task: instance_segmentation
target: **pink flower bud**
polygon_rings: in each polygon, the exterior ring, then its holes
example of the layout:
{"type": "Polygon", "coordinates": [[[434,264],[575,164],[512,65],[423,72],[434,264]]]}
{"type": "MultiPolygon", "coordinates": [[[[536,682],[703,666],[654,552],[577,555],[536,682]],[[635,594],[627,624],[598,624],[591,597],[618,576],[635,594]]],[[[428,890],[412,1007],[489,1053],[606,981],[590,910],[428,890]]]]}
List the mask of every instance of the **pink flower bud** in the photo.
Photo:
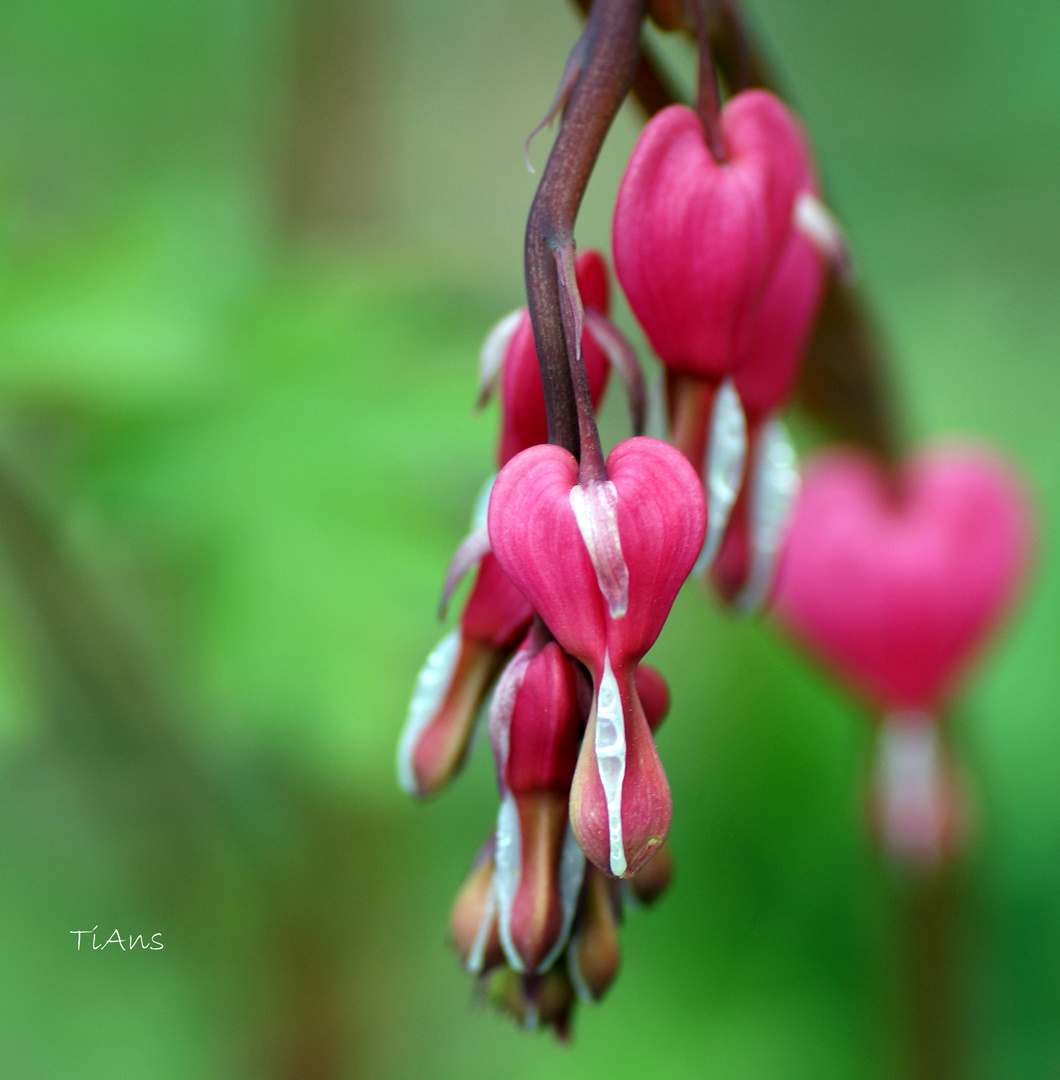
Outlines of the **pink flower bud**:
{"type": "Polygon", "coordinates": [[[525,633],[534,613],[528,603],[504,573],[491,552],[481,559],[475,582],[460,620],[460,627],[447,636],[429,656],[417,680],[398,750],[398,776],[405,791],[424,797],[438,792],[455,776],[464,763],[479,711],[494,681],[525,633]]]}
{"type": "Polygon", "coordinates": [[[461,962],[468,971],[477,974],[490,970],[505,962],[498,931],[496,899],[493,887],[494,868],[493,855],[494,843],[492,838],[479,854],[472,871],[455,899],[450,918],[450,936],[461,962]]]}
{"type": "Polygon", "coordinates": [[[613,876],[634,876],[656,851],[668,834],[673,809],[669,785],[629,669],[614,674],[608,662],[597,688],[596,702],[587,727],[570,795],[571,828],[586,856],[593,864],[613,876]]]}
{"type": "Polygon", "coordinates": [[[518,795],[536,791],[552,791],[566,796],[574,773],[581,733],[581,719],[575,673],[570,661],[555,642],[550,642],[527,664],[511,715],[504,777],[507,789],[518,795]]]}
{"type": "Polygon", "coordinates": [[[499,908],[499,934],[509,963],[515,970],[531,972],[548,969],[565,944],[573,921],[585,860],[568,830],[568,797],[578,751],[581,721],[576,678],[570,661],[554,641],[532,656],[532,636],[511,663],[498,684],[490,714],[490,731],[504,799],[497,822],[496,886],[499,908]]]}
{"type": "MultiPolygon", "coordinates": [[[[504,353],[500,376],[500,392],[502,411],[502,429],[498,452],[499,463],[503,465],[523,449],[547,442],[547,420],[537,356],[529,314],[525,308],[504,353]]],[[[576,263],[577,282],[584,309],[606,315],[609,305],[609,289],[606,265],[602,256],[594,250],[587,250],[578,256],[576,263]]],[[[593,402],[597,405],[604,395],[609,373],[609,359],[588,327],[582,334],[582,350],[593,402]]]]}
{"type": "Polygon", "coordinates": [[[445,786],[459,770],[465,759],[478,712],[494,680],[510,653],[462,635],[454,629],[430,654],[416,681],[398,751],[398,772],[401,785],[409,794],[423,796],[435,794],[445,786]]]}
{"type": "Polygon", "coordinates": [[[1027,503],[1021,483],[996,455],[981,448],[931,449],[908,463],[892,483],[872,459],[849,450],[822,455],[806,472],[778,574],[775,607],[782,621],[835,671],[885,710],[932,711],[948,699],[961,673],[1009,607],[1027,569],[1031,533],[1027,503]]]}
{"type": "Polygon", "coordinates": [[[637,318],[666,368],[716,382],[735,370],[762,292],[785,250],[791,232],[793,208],[807,172],[803,140],[796,121],[777,97],[754,89],[732,97],[721,112],[721,129],[728,159],[719,165],[708,151],[699,117],[685,106],[670,106],[653,117],[639,138],[619,190],[613,225],[613,246],[616,272],[637,318]]]}

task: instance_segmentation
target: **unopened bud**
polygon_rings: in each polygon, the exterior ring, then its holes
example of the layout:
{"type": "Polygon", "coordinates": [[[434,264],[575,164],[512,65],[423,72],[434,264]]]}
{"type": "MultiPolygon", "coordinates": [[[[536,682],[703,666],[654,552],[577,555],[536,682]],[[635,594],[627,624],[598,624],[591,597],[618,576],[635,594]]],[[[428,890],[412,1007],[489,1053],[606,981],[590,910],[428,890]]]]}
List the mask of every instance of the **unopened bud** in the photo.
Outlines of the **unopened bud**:
{"type": "Polygon", "coordinates": [[[657,730],[669,712],[670,706],[670,693],[665,680],[661,673],[652,666],[642,663],[637,666],[635,677],[635,689],[644,711],[646,720],[653,733],[657,730]]]}
{"type": "Polygon", "coordinates": [[[575,990],[567,973],[560,968],[555,968],[540,976],[523,976],[510,969],[501,969],[488,980],[487,997],[491,1004],[512,1016],[520,1025],[529,1030],[552,1028],[559,1039],[566,1041],[569,1036],[570,1017],[575,1001],[575,990]]]}
{"type": "Polygon", "coordinates": [[[599,682],[596,703],[585,734],[572,787],[570,808],[572,828],[587,858],[612,877],[627,877],[636,873],[652,855],[668,834],[672,810],[670,789],[631,676],[626,668],[614,673],[606,656],[604,672],[599,682]]]}
{"type": "Polygon", "coordinates": [[[505,961],[498,931],[496,895],[494,885],[493,843],[492,838],[480,854],[475,866],[456,897],[450,916],[450,930],[452,942],[465,969],[473,973],[487,972],[505,961]]]}
{"type": "Polygon", "coordinates": [[[580,997],[595,1001],[600,1000],[617,975],[620,962],[617,913],[612,881],[592,867],[586,876],[577,926],[568,951],[568,970],[580,997]]]}
{"type": "Polygon", "coordinates": [[[438,792],[460,769],[467,754],[479,709],[492,683],[507,657],[506,653],[452,631],[430,655],[417,680],[398,750],[398,772],[401,785],[410,795],[427,796],[438,792]]]}
{"type": "MultiPolygon", "coordinates": [[[[552,643],[525,666],[523,686],[514,691],[516,699],[507,732],[496,716],[491,716],[491,730],[504,796],[498,817],[495,885],[499,908],[499,934],[508,962],[516,971],[543,971],[550,967],[567,941],[581,886],[586,861],[568,825],[568,795],[575,761],[579,722],[573,676],[568,662],[556,644],[552,643]],[[559,690],[558,699],[550,701],[537,693],[551,687],[559,690]],[[559,677],[554,686],[549,674],[559,677]],[[530,708],[537,702],[541,711],[530,708]]],[[[527,661],[524,651],[512,662],[527,661]]]]}
{"type": "Polygon", "coordinates": [[[671,846],[663,843],[654,855],[629,882],[630,889],[637,901],[647,906],[655,902],[669,887],[673,877],[674,867],[674,859],[671,846]]]}

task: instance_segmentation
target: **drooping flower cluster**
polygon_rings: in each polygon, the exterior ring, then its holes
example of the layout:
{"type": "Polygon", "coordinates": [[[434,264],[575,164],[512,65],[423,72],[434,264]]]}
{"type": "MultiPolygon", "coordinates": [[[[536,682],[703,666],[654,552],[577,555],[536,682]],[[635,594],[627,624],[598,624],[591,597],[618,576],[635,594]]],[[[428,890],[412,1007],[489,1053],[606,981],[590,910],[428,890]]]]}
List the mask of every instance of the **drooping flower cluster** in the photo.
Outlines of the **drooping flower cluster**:
{"type": "MultiPolygon", "coordinates": [[[[558,446],[542,445],[548,429],[530,321],[524,309],[502,321],[487,339],[482,364],[484,387],[499,381],[501,402],[500,474],[486,487],[468,536],[454,558],[443,593],[446,603],[461,575],[478,567],[459,625],[434,651],[419,675],[399,749],[399,775],[408,792],[424,796],[439,791],[464,762],[485,703],[501,801],[497,823],[453,909],[453,940],[468,970],[483,977],[489,995],[525,1022],[540,1022],[564,1034],[575,995],[598,1000],[618,970],[617,925],[624,893],[614,878],[629,878],[626,893],[648,902],[661,892],[670,876],[668,855],[641,874],[644,863],[662,847],[670,823],[670,791],[651,735],[669,707],[668,691],[660,674],[638,662],[653,643],[703,543],[705,505],[697,477],[680,454],[665,443],[642,437],[625,440],[609,455],[607,479],[581,481],[576,458],[558,446]]],[[[586,313],[582,348],[594,405],[603,393],[610,361],[629,390],[635,424],[643,416],[643,391],[633,352],[607,320],[607,278],[602,256],[588,251],[577,260],[578,288],[586,313]]]]}
{"type": "MultiPolygon", "coordinates": [[[[670,880],[671,791],[653,737],[670,704],[663,676],[641,662],[657,640],[684,579],[697,570],[735,607],[753,612],[775,597],[782,621],[884,711],[874,803],[878,832],[888,850],[905,859],[930,861],[950,847],[958,829],[956,782],[935,720],[960,668],[1000,614],[1021,578],[1029,535],[1023,505],[1011,477],[982,454],[937,455],[890,479],[861,457],[837,456],[812,469],[802,494],[793,445],[779,414],[791,393],[830,271],[842,275],[848,261],[842,235],[821,200],[808,141],[780,99],[760,89],[736,93],[720,110],[702,75],[697,110],[671,105],[647,123],[621,183],[613,223],[615,270],[634,313],[663,366],[672,444],[641,436],[646,399],[636,357],[610,321],[606,263],[596,251],[574,258],[573,219],[528,228],[527,265],[531,304],[497,323],[482,349],[480,400],[500,396],[499,474],[487,484],[445,580],[442,611],[465,573],[476,574],[457,627],[431,654],[416,684],[399,750],[399,774],[408,792],[425,797],[442,789],[462,765],[485,714],[500,800],[497,820],[452,908],[451,935],[462,962],[492,1001],[525,1024],[567,1033],[575,998],[599,1000],[619,968],[618,926],[624,898],[654,901],[670,880]],[[594,417],[613,367],[627,388],[636,432],[604,457],[594,417]]],[[[593,46],[604,50],[599,24],[572,53],[554,109],[576,108],[582,69],[593,46]]],[[[575,207],[585,182],[572,167],[565,174],[575,207]]],[[[711,60],[701,34],[701,68],[711,60]]],[[[627,61],[639,46],[630,34],[627,61]]]]}
{"type": "Polygon", "coordinates": [[[501,404],[500,473],[488,486],[446,579],[443,608],[463,574],[475,567],[476,577],[457,630],[442,642],[420,674],[399,752],[399,770],[408,791],[425,796],[441,789],[463,762],[485,704],[501,802],[496,825],[454,907],[451,934],[467,969],[485,978],[491,997],[522,1019],[566,1030],[574,996],[599,999],[618,969],[617,923],[623,889],[647,899],[659,894],[669,877],[671,860],[664,846],[672,815],[671,793],[653,735],[669,703],[663,677],[640,662],[658,637],[678,591],[697,562],[708,566],[726,542],[745,562],[728,591],[753,607],[765,600],[794,488],[794,461],[784,428],[772,416],[789,391],[821,290],[825,256],[807,234],[830,222],[819,203],[805,139],[779,100],[758,92],[735,96],[722,114],[725,165],[712,159],[699,118],[687,108],[668,108],[650,123],[633,155],[616,207],[614,241],[618,273],[633,309],[664,364],[676,447],[641,435],[622,442],[603,460],[592,415],[614,366],[629,392],[636,428],[644,416],[644,394],[635,356],[608,319],[607,269],[599,253],[585,252],[565,278],[560,252],[557,261],[568,351],[581,431],[581,457],[548,442],[548,417],[530,318],[525,308],[500,321],[488,337],[481,356],[481,400],[498,385],[501,404]]]}

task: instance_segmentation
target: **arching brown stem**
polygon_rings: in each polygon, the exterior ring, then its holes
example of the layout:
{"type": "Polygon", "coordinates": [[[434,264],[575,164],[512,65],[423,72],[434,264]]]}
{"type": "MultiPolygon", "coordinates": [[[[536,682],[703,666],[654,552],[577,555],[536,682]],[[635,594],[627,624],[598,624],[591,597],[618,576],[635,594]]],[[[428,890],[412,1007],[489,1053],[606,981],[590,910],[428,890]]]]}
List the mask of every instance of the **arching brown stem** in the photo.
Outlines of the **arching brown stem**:
{"type": "Polygon", "coordinates": [[[644,0],[594,0],[581,43],[585,58],[531,208],[526,233],[525,265],[528,302],[544,389],[550,442],[563,446],[576,456],[581,452],[578,414],[565,341],[555,251],[573,246],[573,226],[590,176],[609,127],[632,84],[640,52],[640,29],[644,13],[644,0]]]}

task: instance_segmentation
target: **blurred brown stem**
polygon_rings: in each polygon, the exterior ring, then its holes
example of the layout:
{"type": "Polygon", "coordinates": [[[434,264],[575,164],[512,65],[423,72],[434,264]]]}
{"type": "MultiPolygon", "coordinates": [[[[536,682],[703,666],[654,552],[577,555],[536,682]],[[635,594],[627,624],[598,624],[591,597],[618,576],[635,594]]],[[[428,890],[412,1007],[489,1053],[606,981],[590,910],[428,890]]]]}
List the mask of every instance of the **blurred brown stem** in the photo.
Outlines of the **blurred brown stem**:
{"type": "Polygon", "coordinates": [[[905,979],[904,1005],[907,1010],[908,1050],[911,1080],[954,1080],[959,1074],[957,1027],[954,1013],[956,982],[954,969],[956,886],[953,869],[943,868],[908,884],[908,891],[903,900],[903,934],[907,945],[905,979]]]}

